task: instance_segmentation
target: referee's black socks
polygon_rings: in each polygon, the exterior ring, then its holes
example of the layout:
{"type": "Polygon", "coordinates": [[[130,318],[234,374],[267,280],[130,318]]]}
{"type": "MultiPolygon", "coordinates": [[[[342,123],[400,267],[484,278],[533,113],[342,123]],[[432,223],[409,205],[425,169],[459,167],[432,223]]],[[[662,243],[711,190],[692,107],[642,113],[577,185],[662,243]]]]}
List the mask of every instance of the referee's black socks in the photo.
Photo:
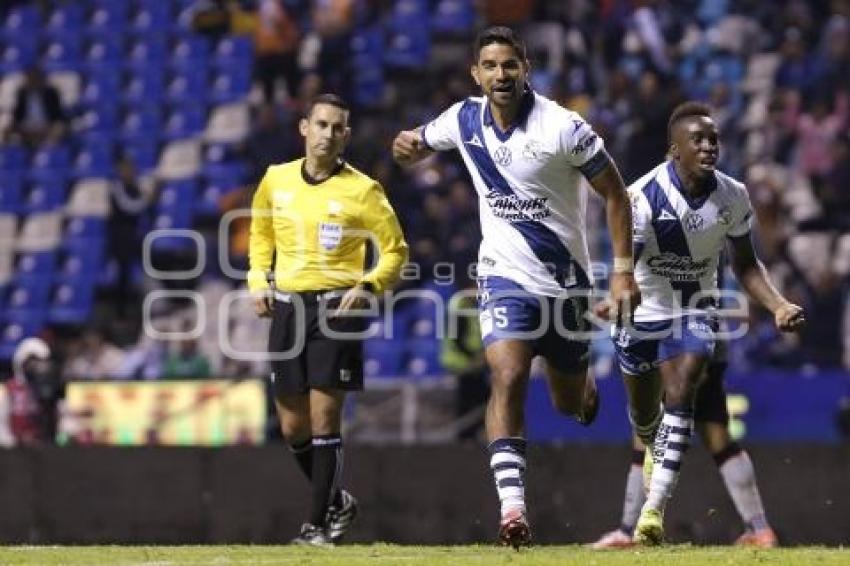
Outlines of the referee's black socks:
{"type": "Polygon", "coordinates": [[[310,518],[310,523],[319,526],[324,525],[328,509],[338,498],[343,461],[341,437],[337,434],[314,436],[312,440],[312,464],[311,468],[312,496],[312,506],[310,518]]]}
{"type": "Polygon", "coordinates": [[[290,450],[294,455],[298,465],[302,472],[309,481],[312,477],[312,438],[308,438],[302,442],[298,443],[289,444],[290,450]]]}

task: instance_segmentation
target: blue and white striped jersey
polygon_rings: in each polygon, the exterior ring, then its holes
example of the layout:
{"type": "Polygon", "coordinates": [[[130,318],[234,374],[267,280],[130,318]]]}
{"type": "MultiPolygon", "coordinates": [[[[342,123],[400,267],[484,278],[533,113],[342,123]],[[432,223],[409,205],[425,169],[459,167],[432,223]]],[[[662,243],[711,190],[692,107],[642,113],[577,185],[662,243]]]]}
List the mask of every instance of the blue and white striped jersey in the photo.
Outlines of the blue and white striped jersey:
{"type": "Polygon", "coordinates": [[[753,213],[749,197],[744,184],[716,170],[708,195],[696,202],[687,197],[671,160],[659,165],[631,185],[628,190],[632,206],[636,263],[635,275],[643,299],[635,314],[635,321],[643,322],[664,320],[688,314],[704,313],[716,304],[718,262],[727,238],[746,236],[751,230],[753,213]]]}
{"type": "Polygon", "coordinates": [[[549,296],[559,296],[568,288],[590,286],[589,256],[585,231],[586,190],[581,183],[581,174],[591,178],[608,163],[602,141],[581,116],[528,89],[524,95],[515,125],[503,133],[494,121],[485,97],[471,97],[455,104],[422,129],[422,139],[433,150],[459,149],[478,194],[482,234],[478,268],[479,275],[506,277],[532,293],[549,296]]]}

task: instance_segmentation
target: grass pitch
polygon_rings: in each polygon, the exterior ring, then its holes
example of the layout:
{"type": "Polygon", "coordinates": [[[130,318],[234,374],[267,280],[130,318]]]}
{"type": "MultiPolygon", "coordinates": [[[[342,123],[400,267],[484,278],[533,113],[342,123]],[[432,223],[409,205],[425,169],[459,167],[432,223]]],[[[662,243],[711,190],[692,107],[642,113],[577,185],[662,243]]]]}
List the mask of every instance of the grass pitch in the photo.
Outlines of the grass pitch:
{"type": "Polygon", "coordinates": [[[539,546],[517,552],[510,549],[491,546],[407,546],[376,544],[372,545],[350,545],[327,549],[284,546],[16,546],[0,547],[0,565],[99,565],[104,564],[152,566],[205,565],[221,566],[238,565],[319,565],[340,566],[393,565],[464,566],[468,565],[637,566],[663,565],[672,566],[780,565],[787,566],[850,566],[850,550],[841,548],[803,547],[767,550],[742,549],[730,547],[695,547],[687,545],[673,545],[655,549],[639,549],[595,552],[582,546],[539,546]]]}

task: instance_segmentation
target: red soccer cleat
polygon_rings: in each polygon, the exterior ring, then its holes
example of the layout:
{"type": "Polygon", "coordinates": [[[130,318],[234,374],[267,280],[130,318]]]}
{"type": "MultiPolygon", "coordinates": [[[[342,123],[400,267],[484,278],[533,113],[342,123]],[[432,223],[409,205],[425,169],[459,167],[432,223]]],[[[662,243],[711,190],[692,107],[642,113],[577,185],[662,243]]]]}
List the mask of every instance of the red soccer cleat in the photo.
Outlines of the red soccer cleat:
{"type": "Polygon", "coordinates": [[[735,542],[735,546],[744,546],[762,548],[773,548],[778,547],[778,540],[773,530],[770,527],[754,531],[748,531],[742,534],[735,542]]]}
{"type": "Polygon", "coordinates": [[[521,509],[517,508],[507,511],[502,517],[499,530],[499,542],[505,546],[510,546],[517,550],[522,546],[529,546],[531,543],[531,535],[530,526],[527,517],[526,512],[521,509]]]}

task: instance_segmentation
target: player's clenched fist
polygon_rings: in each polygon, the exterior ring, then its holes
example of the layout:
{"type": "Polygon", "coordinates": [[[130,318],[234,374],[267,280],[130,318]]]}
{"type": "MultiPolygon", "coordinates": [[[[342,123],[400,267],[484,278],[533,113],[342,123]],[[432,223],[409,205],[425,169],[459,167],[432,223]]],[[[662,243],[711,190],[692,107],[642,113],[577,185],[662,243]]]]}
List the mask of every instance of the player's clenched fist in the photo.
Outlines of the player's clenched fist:
{"type": "Polygon", "coordinates": [[[392,147],[392,151],[394,160],[401,165],[410,165],[426,157],[430,152],[421,139],[420,129],[412,130],[401,131],[394,139],[392,147]]]}

